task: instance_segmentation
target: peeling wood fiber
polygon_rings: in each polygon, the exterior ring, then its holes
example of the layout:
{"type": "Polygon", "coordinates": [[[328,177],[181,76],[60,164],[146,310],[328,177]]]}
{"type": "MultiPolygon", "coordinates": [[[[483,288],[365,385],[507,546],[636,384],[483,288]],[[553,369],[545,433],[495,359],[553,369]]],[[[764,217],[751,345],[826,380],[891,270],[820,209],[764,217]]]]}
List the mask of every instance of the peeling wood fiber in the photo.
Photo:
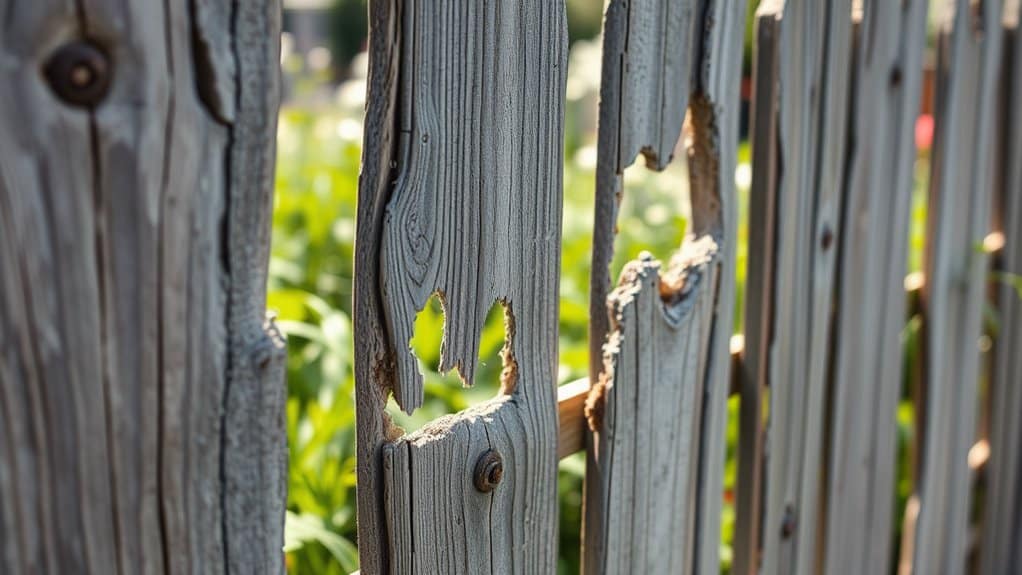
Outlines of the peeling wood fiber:
{"type": "Polygon", "coordinates": [[[0,534],[0,571],[7,573],[89,573],[282,572],[286,467],[284,341],[264,317],[278,97],[279,5],[273,1],[230,2],[226,0],[156,3],[97,0],[0,1],[0,242],[0,534]],[[42,73],[46,59],[66,42],[88,40],[106,55],[112,75],[109,93],[91,108],[72,107],[57,97],[42,73]]]}

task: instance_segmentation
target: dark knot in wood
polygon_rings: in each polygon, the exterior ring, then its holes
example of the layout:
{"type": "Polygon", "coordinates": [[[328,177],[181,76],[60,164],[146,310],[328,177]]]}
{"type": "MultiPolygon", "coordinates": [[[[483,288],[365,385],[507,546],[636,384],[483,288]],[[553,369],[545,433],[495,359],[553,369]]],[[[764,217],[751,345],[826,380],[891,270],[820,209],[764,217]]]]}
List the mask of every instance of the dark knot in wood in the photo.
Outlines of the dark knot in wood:
{"type": "Polygon", "coordinates": [[[492,491],[501,482],[503,474],[503,464],[502,457],[499,452],[493,449],[489,449],[482,454],[477,461],[474,472],[474,484],[477,490],[484,493],[492,491]]]}
{"type": "Polygon", "coordinates": [[[109,59],[105,52],[94,44],[88,41],[79,40],[62,45],[50,57],[44,67],[44,74],[54,93],[67,104],[78,107],[93,108],[106,96],[110,86],[111,70],[109,59]]]}
{"type": "Polygon", "coordinates": [[[790,504],[786,506],[781,526],[781,534],[783,539],[788,539],[793,535],[797,526],[797,518],[794,507],[790,504]]]}

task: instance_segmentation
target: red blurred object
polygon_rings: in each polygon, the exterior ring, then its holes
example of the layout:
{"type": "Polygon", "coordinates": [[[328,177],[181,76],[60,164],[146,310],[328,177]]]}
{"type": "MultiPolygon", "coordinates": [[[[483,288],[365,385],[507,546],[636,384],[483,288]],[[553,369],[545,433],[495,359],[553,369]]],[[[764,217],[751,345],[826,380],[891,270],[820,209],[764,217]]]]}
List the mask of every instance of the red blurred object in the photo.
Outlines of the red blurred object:
{"type": "Polygon", "coordinates": [[[932,144],[934,129],[934,121],[932,115],[928,114],[921,114],[917,119],[915,127],[915,139],[917,150],[929,150],[932,144]]]}

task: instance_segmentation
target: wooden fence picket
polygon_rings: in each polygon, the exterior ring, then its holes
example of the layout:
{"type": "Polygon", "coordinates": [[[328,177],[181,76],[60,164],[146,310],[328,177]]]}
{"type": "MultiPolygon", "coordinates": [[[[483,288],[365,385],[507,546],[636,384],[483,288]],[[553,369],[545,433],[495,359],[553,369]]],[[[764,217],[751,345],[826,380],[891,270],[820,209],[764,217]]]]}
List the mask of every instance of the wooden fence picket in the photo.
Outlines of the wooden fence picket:
{"type": "Polygon", "coordinates": [[[750,195],[748,241],[750,256],[747,261],[746,282],[752,289],[746,289],[744,324],[744,346],[739,368],[740,419],[736,498],[736,518],[733,545],[733,572],[737,575],[756,575],[759,570],[764,481],[764,443],[763,406],[769,373],[775,283],[777,200],[780,164],[777,157],[780,53],[779,20],[771,9],[758,11],[755,21],[752,114],[750,134],[753,174],[750,195]]]}
{"type": "Polygon", "coordinates": [[[1022,481],[1022,381],[1022,296],[1010,283],[1022,275],[1022,111],[1018,108],[1022,97],[1022,44],[1018,29],[1022,6],[1016,1],[1007,6],[1004,36],[1004,61],[998,111],[1003,115],[997,125],[998,164],[993,176],[999,180],[995,190],[994,228],[1002,235],[1003,249],[995,258],[996,281],[994,304],[998,314],[999,331],[994,343],[994,367],[990,387],[991,424],[989,442],[991,451],[987,473],[987,501],[981,543],[981,572],[992,575],[1009,572],[1022,561],[1022,494],[1019,489],[1022,481]]]}
{"type": "Polygon", "coordinates": [[[720,505],[723,486],[725,404],[729,391],[729,345],[734,287],[733,264],[735,229],[734,171],[737,149],[737,113],[744,2],[715,2],[704,13],[694,0],[630,2],[611,1],[605,19],[591,306],[591,381],[597,382],[586,404],[594,439],[587,466],[583,571],[587,573],[677,572],[705,573],[718,571],[720,505]],[[628,264],[617,289],[608,297],[610,264],[624,169],[642,152],[650,169],[661,170],[670,162],[683,130],[689,163],[692,216],[689,235],[665,272],[649,257],[628,264]]]}
{"type": "Polygon", "coordinates": [[[833,379],[831,384],[827,506],[823,569],[827,573],[884,573],[890,570],[894,501],[898,403],[902,386],[901,332],[904,328],[907,297],[903,286],[907,265],[914,168],[916,163],[915,128],[920,102],[928,0],[902,2],[866,1],[857,40],[853,109],[854,140],[846,184],[841,242],[840,296],[834,338],[833,379]]]}
{"type": "Polygon", "coordinates": [[[382,0],[372,2],[373,33],[366,145],[360,190],[357,267],[361,284],[356,293],[355,329],[360,333],[356,362],[359,424],[359,532],[363,568],[368,573],[552,573],[556,567],[557,483],[557,420],[556,400],[558,289],[560,247],[563,116],[567,46],[564,2],[545,0],[520,0],[482,4],[408,0],[398,5],[382,0]],[[446,315],[441,370],[457,368],[466,382],[472,384],[480,334],[487,311],[496,300],[504,304],[507,334],[500,396],[484,404],[434,422],[403,438],[383,412],[387,393],[409,414],[422,403],[422,378],[409,347],[415,315],[433,293],[440,293],[446,315]]]}
{"type": "MultiPolygon", "coordinates": [[[[776,18],[780,44],[777,160],[781,166],[778,185],[775,244],[750,245],[749,260],[767,257],[764,252],[771,249],[774,263],[772,327],[747,334],[746,347],[760,349],[769,346],[769,384],[771,388],[762,566],[763,573],[810,573],[815,569],[822,517],[819,504],[823,489],[824,419],[832,318],[832,304],[844,174],[852,45],[852,9],[847,0],[825,2],[791,0],[761,3],[758,18],[776,18]]],[[[766,288],[750,283],[746,292],[755,294],[766,288]]],[[[771,217],[767,213],[752,213],[749,218],[771,217]]]]}
{"type": "Polygon", "coordinates": [[[971,479],[967,456],[975,440],[982,308],[986,290],[988,258],[981,248],[990,226],[993,115],[997,102],[996,89],[1000,68],[1002,2],[985,0],[976,11],[968,0],[957,0],[942,24],[938,42],[936,121],[928,212],[928,237],[923,298],[926,317],[926,390],[927,402],[922,469],[919,489],[920,507],[913,562],[915,573],[963,573],[966,566],[971,479]]]}

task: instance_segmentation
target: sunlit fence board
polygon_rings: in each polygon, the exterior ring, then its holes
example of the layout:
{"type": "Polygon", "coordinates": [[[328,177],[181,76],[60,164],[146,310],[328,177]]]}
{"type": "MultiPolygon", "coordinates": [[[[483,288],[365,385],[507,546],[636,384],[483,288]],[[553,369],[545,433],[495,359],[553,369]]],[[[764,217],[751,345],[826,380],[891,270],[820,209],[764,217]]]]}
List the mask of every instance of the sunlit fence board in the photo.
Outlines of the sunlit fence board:
{"type": "MultiPolygon", "coordinates": [[[[761,4],[759,18],[777,18],[780,43],[778,145],[779,176],[776,219],[776,245],[750,246],[750,259],[764,256],[759,250],[776,249],[772,329],[748,334],[747,346],[762,346],[760,338],[771,335],[769,381],[771,387],[762,570],[766,574],[811,573],[815,569],[820,528],[825,428],[824,420],[832,323],[832,309],[841,195],[844,180],[852,42],[852,2],[791,0],[761,4]]],[[[750,285],[746,293],[758,293],[760,286],[750,285]]]]}
{"type": "Polygon", "coordinates": [[[359,426],[359,532],[362,567],[366,573],[551,573],[556,565],[557,473],[557,297],[560,247],[563,117],[567,44],[564,2],[544,0],[475,3],[375,0],[371,6],[373,33],[364,165],[360,187],[355,328],[359,334],[356,361],[359,426]],[[405,438],[388,422],[383,406],[389,392],[409,414],[422,403],[422,379],[409,346],[415,316],[433,293],[439,293],[446,313],[440,369],[455,369],[471,384],[486,310],[497,300],[505,306],[507,331],[501,394],[490,402],[433,422],[405,438]],[[479,487],[479,459],[490,449],[500,454],[503,469],[491,491],[479,487]]]}
{"type": "Polygon", "coordinates": [[[915,573],[960,573],[965,570],[971,496],[968,453],[975,440],[982,308],[986,289],[988,258],[981,247],[990,227],[993,124],[1000,64],[1002,2],[986,0],[976,9],[968,0],[959,0],[945,10],[938,43],[936,109],[936,126],[928,207],[928,241],[925,261],[926,281],[923,296],[926,318],[926,388],[927,402],[920,492],[920,510],[914,548],[915,573]]]}
{"type": "Polygon", "coordinates": [[[865,2],[856,41],[853,126],[854,140],[846,184],[841,242],[840,298],[834,337],[834,366],[830,405],[830,457],[827,477],[824,573],[884,573],[890,571],[897,437],[896,415],[902,376],[901,334],[905,324],[906,300],[904,278],[907,266],[915,155],[915,126],[919,108],[926,34],[927,0],[896,2],[872,0],[865,2]]]}
{"type": "Polygon", "coordinates": [[[591,305],[591,379],[597,383],[586,405],[595,439],[588,455],[583,561],[585,573],[681,572],[705,573],[718,572],[726,407],[729,385],[729,342],[732,318],[735,205],[733,177],[737,147],[738,91],[745,2],[612,1],[605,21],[591,305]],[[609,272],[624,168],[641,152],[649,168],[665,168],[683,132],[689,164],[692,219],[685,243],[665,272],[650,260],[631,263],[608,304],[609,272]]]}
{"type": "Polygon", "coordinates": [[[1004,42],[999,111],[1002,115],[997,125],[998,165],[995,174],[999,184],[995,188],[994,228],[1003,234],[1003,248],[995,258],[995,290],[993,303],[998,317],[998,331],[994,348],[994,364],[990,395],[991,422],[989,441],[991,451],[987,472],[987,499],[981,548],[982,573],[991,575],[1008,572],[1022,562],[1022,466],[1022,300],[1022,294],[1011,285],[1022,277],[1022,108],[1022,42],[1019,37],[1020,4],[1015,2],[1008,8],[1004,42]]]}

